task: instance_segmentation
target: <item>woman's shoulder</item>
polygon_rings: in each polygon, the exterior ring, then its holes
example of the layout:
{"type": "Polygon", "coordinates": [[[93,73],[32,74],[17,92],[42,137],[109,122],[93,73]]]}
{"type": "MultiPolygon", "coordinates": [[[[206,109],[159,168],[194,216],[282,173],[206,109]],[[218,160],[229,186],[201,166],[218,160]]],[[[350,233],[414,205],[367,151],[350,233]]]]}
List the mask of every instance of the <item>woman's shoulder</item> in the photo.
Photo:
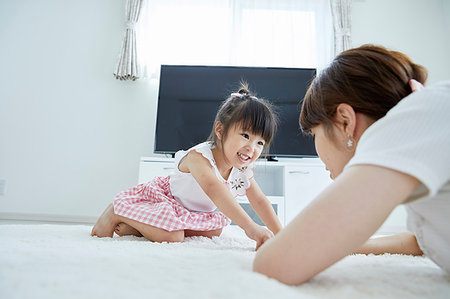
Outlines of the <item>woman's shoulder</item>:
{"type": "Polygon", "coordinates": [[[429,85],[425,87],[422,91],[413,93],[412,95],[416,96],[427,95],[434,95],[438,97],[438,99],[442,97],[446,98],[450,97],[450,80],[446,80],[448,81],[440,81],[429,85]]]}
{"type": "Polygon", "coordinates": [[[408,128],[404,125],[408,122],[412,122],[414,123],[409,125],[417,126],[426,125],[438,126],[442,122],[447,122],[448,115],[450,112],[450,81],[441,81],[443,82],[434,83],[420,91],[414,92],[403,99],[395,106],[383,117],[374,123],[367,131],[384,129],[389,131],[394,128],[401,127],[408,128]]]}
{"type": "Polygon", "coordinates": [[[450,105],[450,81],[443,81],[434,83],[424,88],[423,90],[412,93],[401,101],[400,101],[398,105],[391,109],[394,111],[400,108],[406,108],[409,106],[421,106],[425,109],[436,110],[449,109],[450,105]]]}
{"type": "Polygon", "coordinates": [[[439,89],[447,90],[447,92],[450,88],[450,80],[446,80],[444,81],[440,81],[432,84],[426,87],[426,89],[434,89],[441,90],[439,89]]]}
{"type": "Polygon", "coordinates": [[[450,115],[450,81],[434,84],[420,91],[411,94],[389,111],[387,115],[374,123],[363,133],[358,142],[355,154],[345,167],[346,168],[359,164],[369,164],[392,169],[413,176],[423,183],[433,193],[437,192],[444,182],[450,179],[448,168],[450,157],[444,149],[450,148],[450,131],[446,129],[448,125],[448,115],[450,115]]]}

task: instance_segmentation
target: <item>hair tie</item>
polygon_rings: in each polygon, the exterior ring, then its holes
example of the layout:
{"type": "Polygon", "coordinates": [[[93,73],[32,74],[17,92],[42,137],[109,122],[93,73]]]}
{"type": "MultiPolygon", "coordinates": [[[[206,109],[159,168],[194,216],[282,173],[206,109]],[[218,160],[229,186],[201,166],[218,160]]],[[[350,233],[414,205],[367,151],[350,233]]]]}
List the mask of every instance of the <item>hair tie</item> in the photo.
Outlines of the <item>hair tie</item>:
{"type": "Polygon", "coordinates": [[[424,89],[424,85],[416,80],[415,79],[411,79],[410,81],[409,79],[409,85],[411,89],[411,90],[413,93],[417,91],[419,91],[423,89],[424,89]]]}
{"type": "Polygon", "coordinates": [[[242,94],[240,93],[233,93],[230,95],[232,99],[237,98],[241,98],[246,96],[254,100],[259,100],[258,98],[247,93],[242,94]]]}

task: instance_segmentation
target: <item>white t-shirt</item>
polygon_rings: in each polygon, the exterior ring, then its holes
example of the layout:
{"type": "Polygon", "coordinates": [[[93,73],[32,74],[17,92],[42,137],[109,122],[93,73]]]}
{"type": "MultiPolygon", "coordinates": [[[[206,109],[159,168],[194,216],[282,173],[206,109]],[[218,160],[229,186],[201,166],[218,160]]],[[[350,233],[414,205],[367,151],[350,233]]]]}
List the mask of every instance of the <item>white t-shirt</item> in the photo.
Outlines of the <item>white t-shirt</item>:
{"type": "Polygon", "coordinates": [[[353,158],[347,163],[346,168],[359,164],[368,164],[381,166],[406,173],[416,178],[422,183],[411,195],[406,206],[408,217],[408,229],[416,235],[420,247],[425,254],[443,269],[450,273],[450,80],[429,86],[419,92],[413,93],[403,99],[382,118],[369,127],[362,135],[353,158]]]}
{"type": "Polygon", "coordinates": [[[233,196],[245,196],[246,192],[246,189],[250,187],[250,180],[253,176],[254,163],[243,169],[233,168],[232,169],[227,181],[222,176],[217,168],[211,149],[213,145],[209,142],[204,142],[186,151],[182,150],[177,152],[175,155],[175,169],[174,173],[170,175],[169,183],[171,192],[175,199],[185,207],[192,211],[211,212],[217,209],[215,205],[203,190],[194,178],[190,173],[184,173],[179,170],[178,166],[181,160],[189,151],[194,150],[202,154],[210,163],[218,179],[227,186],[233,196]]]}

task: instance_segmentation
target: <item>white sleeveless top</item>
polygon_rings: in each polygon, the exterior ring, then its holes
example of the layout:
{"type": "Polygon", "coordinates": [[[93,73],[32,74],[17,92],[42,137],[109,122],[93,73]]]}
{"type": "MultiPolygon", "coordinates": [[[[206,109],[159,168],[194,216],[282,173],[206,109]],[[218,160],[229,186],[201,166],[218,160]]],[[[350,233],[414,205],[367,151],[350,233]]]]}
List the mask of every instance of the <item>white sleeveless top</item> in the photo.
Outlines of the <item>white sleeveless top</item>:
{"type": "Polygon", "coordinates": [[[181,160],[189,151],[194,150],[202,154],[210,163],[218,179],[227,186],[233,196],[245,196],[247,190],[250,186],[250,180],[253,176],[254,163],[242,169],[235,168],[233,167],[227,181],[221,175],[217,167],[211,150],[213,147],[210,142],[205,142],[191,148],[187,151],[181,150],[175,154],[175,171],[170,176],[169,180],[171,192],[175,200],[191,211],[210,212],[218,209],[212,201],[206,194],[191,174],[192,173],[184,173],[179,170],[178,166],[181,160]]]}

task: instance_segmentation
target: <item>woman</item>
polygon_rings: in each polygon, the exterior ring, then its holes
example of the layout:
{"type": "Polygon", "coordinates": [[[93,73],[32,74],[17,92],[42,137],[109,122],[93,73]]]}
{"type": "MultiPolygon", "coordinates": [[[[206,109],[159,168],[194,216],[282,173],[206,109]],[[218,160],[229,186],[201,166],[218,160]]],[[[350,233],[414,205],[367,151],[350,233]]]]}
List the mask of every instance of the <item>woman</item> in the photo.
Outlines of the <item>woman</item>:
{"type": "Polygon", "coordinates": [[[425,254],[446,271],[450,272],[450,120],[450,82],[443,82],[413,93],[426,80],[427,74],[425,68],[412,62],[406,55],[377,46],[365,45],[342,53],[313,81],[303,101],[300,122],[302,130],[314,136],[317,152],[335,181],[326,189],[285,228],[275,237],[261,247],[254,260],[254,270],[287,284],[301,284],[350,253],[384,253],[425,254]],[[406,204],[408,215],[408,227],[414,234],[409,233],[368,240],[378,229],[396,206],[406,204]]]}

